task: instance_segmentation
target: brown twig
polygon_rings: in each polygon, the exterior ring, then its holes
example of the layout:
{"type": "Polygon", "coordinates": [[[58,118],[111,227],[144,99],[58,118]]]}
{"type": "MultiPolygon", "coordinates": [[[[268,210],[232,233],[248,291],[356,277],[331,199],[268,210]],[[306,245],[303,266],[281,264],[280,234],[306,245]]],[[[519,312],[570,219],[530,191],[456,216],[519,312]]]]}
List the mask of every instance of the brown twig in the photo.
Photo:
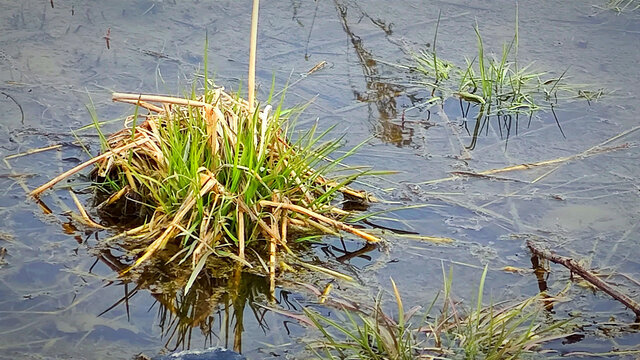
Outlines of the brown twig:
{"type": "Polygon", "coordinates": [[[107,29],[106,36],[102,37],[105,39],[106,43],[106,48],[109,49],[110,49],[111,31],[110,27],[107,29]]]}
{"type": "Polygon", "coordinates": [[[573,259],[558,255],[550,251],[537,248],[532,240],[530,240],[526,242],[528,247],[534,255],[544,258],[550,261],[564,266],[572,272],[577,274],[590,283],[616,299],[630,309],[636,314],[636,318],[640,320],[640,305],[628,296],[616,290],[610,285],[591,272],[580,265],[573,259]]]}

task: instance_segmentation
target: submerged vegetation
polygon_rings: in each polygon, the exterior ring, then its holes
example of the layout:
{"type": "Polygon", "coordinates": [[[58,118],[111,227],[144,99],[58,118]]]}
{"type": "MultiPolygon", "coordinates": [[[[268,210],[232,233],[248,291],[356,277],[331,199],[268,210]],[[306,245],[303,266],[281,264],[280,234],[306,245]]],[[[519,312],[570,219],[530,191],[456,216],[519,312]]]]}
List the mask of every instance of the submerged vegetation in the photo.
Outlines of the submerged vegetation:
{"type": "Polygon", "coordinates": [[[477,307],[466,311],[453,298],[451,293],[452,275],[445,276],[442,305],[438,315],[431,316],[431,312],[437,300],[437,296],[432,302],[422,319],[416,320],[419,306],[405,311],[401,297],[395,283],[391,279],[397,310],[396,320],[382,311],[382,300],[379,296],[371,313],[344,309],[345,321],[332,320],[308,309],[304,311],[324,337],[324,342],[311,345],[318,356],[325,359],[386,359],[403,360],[445,358],[462,359],[518,359],[527,353],[532,354],[544,342],[568,336],[563,329],[568,321],[559,321],[548,324],[541,322],[538,316],[543,306],[548,306],[553,300],[536,296],[511,304],[483,306],[484,283],[487,271],[486,266],[480,281],[477,298],[477,307]]]}
{"type": "Polygon", "coordinates": [[[614,11],[619,14],[626,12],[633,12],[640,9],[640,1],[636,0],[609,0],[603,5],[593,5],[596,7],[605,10],[609,10],[614,11]]]}

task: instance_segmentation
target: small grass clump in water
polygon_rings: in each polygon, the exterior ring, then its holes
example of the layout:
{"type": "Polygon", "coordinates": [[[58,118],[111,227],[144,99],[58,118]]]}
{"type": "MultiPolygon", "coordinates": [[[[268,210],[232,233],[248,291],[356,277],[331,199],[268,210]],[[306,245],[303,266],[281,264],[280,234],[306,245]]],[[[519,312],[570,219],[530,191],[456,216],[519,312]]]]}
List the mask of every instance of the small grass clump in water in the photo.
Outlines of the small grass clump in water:
{"type": "Polygon", "coordinates": [[[432,49],[412,53],[413,64],[409,66],[400,66],[419,74],[418,84],[432,89],[431,96],[423,105],[431,106],[451,97],[457,97],[460,101],[462,116],[466,118],[472,105],[478,107],[472,141],[468,148],[474,149],[478,135],[484,127],[488,131],[488,121],[493,116],[497,121],[500,134],[508,139],[511,133],[518,133],[518,122],[521,117],[528,118],[528,127],[534,113],[543,110],[551,111],[563,137],[562,129],[554,110],[562,93],[567,94],[567,98],[583,98],[589,102],[596,99],[604,94],[603,90],[593,91],[582,89],[578,86],[565,84],[564,78],[566,71],[556,78],[544,78],[547,73],[530,71],[531,66],[519,66],[518,61],[518,19],[516,14],[514,37],[509,43],[503,44],[499,58],[486,55],[483,39],[477,23],[474,28],[477,40],[477,53],[472,60],[467,59],[465,66],[458,66],[442,58],[437,54],[436,47],[439,18],[436,27],[432,49]]]}
{"type": "MultiPolygon", "coordinates": [[[[463,308],[452,299],[451,292],[452,275],[445,277],[443,307],[433,321],[426,318],[414,322],[419,306],[405,311],[398,289],[392,279],[392,285],[398,312],[396,320],[382,311],[381,298],[377,299],[374,310],[370,313],[352,309],[344,311],[347,321],[335,321],[306,308],[305,312],[313,325],[324,335],[324,340],[310,345],[315,353],[322,359],[376,359],[384,360],[443,359],[518,359],[532,354],[541,343],[569,336],[562,329],[568,321],[557,321],[547,324],[538,318],[541,303],[547,306],[555,300],[535,296],[499,309],[494,305],[486,307],[482,306],[482,296],[487,270],[486,266],[479,284],[477,307],[465,313],[463,308]],[[318,352],[318,348],[323,349],[322,353],[318,352]]],[[[436,301],[437,297],[426,311],[428,316],[436,301]]]]}
{"type": "Polygon", "coordinates": [[[145,217],[144,224],[124,233],[149,245],[132,267],[144,263],[171,241],[180,243],[179,251],[171,258],[184,261],[190,258],[194,271],[188,284],[192,284],[208,257],[212,255],[231,258],[246,265],[261,264],[266,268],[267,264],[262,258],[267,256],[269,275],[274,276],[277,247],[289,251],[286,234],[294,227],[334,233],[338,230],[350,232],[372,242],[378,241],[377,237],[338,221],[347,214],[332,205],[332,200],[341,192],[345,198],[368,201],[367,193],[350,189],[346,185],[363,173],[359,172],[334,179],[325,177],[352,151],[333,161],[326,161],[331,153],[339,147],[339,140],[320,142],[325,133],[317,135],[315,127],[292,142],[288,140],[293,130],[286,124],[291,111],[267,106],[261,111],[250,109],[246,100],[228,94],[221,88],[208,88],[203,96],[187,99],[150,95],[113,93],[113,100],[136,104],[135,114],[130,116],[124,129],[106,138],[101,135],[105,147],[102,154],[62,175],[32,192],[35,197],[63,178],[91,164],[96,164],[95,182],[109,197],[97,207],[105,210],[124,199],[135,199],[141,216],[145,217]],[[141,107],[150,110],[150,114],[141,117],[137,112],[141,107]],[[249,253],[245,251],[249,246],[256,251],[249,253]]]}

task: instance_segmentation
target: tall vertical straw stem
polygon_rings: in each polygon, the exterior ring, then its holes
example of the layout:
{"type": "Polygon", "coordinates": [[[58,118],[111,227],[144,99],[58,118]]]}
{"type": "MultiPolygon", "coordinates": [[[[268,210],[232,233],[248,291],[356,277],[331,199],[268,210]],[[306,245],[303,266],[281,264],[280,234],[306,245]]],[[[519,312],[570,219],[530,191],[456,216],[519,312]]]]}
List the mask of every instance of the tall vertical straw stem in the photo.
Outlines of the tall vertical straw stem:
{"type": "Polygon", "coordinates": [[[251,25],[250,42],[249,66],[248,81],[248,96],[249,108],[251,112],[254,108],[255,90],[255,67],[256,59],[257,37],[258,20],[259,6],[259,0],[253,0],[253,5],[251,25]]]}

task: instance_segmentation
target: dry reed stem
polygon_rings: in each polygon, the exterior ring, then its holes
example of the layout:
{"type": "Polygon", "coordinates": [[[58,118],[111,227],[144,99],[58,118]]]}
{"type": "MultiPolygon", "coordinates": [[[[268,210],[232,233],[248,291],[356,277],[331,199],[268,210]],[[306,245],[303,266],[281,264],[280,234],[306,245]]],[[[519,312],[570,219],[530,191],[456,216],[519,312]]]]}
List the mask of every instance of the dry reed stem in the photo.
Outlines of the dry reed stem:
{"type": "Polygon", "coordinates": [[[333,285],[332,283],[328,283],[325,287],[320,296],[318,301],[320,304],[324,304],[326,302],[333,287],[333,285]]]}
{"type": "Polygon", "coordinates": [[[117,201],[125,194],[130,190],[129,186],[124,186],[123,188],[116,192],[112,194],[103,202],[99,205],[98,204],[98,208],[100,208],[111,205],[117,201]]]}
{"type": "Polygon", "coordinates": [[[133,104],[144,108],[151,111],[158,113],[162,113],[165,109],[154,105],[147,102],[135,100],[123,99],[118,101],[133,104]]]}
{"type": "Polygon", "coordinates": [[[182,105],[187,106],[203,107],[212,106],[204,102],[174,97],[159,95],[143,94],[127,93],[123,93],[113,92],[112,95],[112,100],[114,101],[127,102],[133,100],[136,104],[138,101],[149,102],[156,102],[161,103],[182,105]]]}
{"type": "Polygon", "coordinates": [[[225,120],[224,116],[221,112],[217,107],[212,107],[208,113],[209,117],[209,121],[207,123],[207,129],[209,137],[209,141],[212,152],[212,154],[216,154],[218,151],[218,138],[217,140],[218,132],[218,123],[225,120]]]}
{"type": "Polygon", "coordinates": [[[330,234],[338,236],[339,234],[340,233],[333,228],[323,225],[320,223],[310,219],[299,220],[300,219],[290,219],[293,220],[297,220],[301,221],[302,222],[304,227],[309,228],[315,228],[326,234],[330,234]]]}
{"type": "MultiPolygon", "coordinates": [[[[268,224],[267,224],[252,211],[239,197],[235,197],[234,200],[241,210],[249,215],[250,218],[258,224],[261,228],[263,230],[270,236],[280,241],[278,232],[274,232],[268,224]]],[[[283,245],[286,245],[284,244],[280,243],[283,245]]]]}
{"type": "Polygon", "coordinates": [[[354,282],[354,280],[351,276],[332,270],[319,266],[314,265],[303,261],[298,261],[297,264],[303,267],[310,269],[314,271],[321,272],[337,278],[352,282],[354,282]]]}
{"type": "MultiPolygon", "coordinates": [[[[277,245],[277,241],[275,237],[270,237],[269,246],[269,268],[270,290],[273,299],[275,296],[275,274],[277,245]]],[[[276,208],[272,213],[271,226],[272,230],[277,233],[278,231],[278,222],[280,218],[280,209],[276,208]]],[[[273,193],[272,197],[276,202],[280,200],[277,193],[273,193]]]]}
{"type": "Polygon", "coordinates": [[[155,252],[164,248],[169,240],[175,236],[177,232],[179,224],[195,204],[198,197],[202,197],[211,190],[216,188],[216,181],[210,181],[214,178],[202,175],[205,179],[202,183],[200,191],[197,195],[192,192],[185,200],[170,223],[162,234],[151,244],[147,248],[144,254],[131,266],[123,271],[121,275],[126,273],[151,257],[155,252]]]}
{"type": "Polygon", "coordinates": [[[107,228],[99,224],[92,220],[86,211],[73,191],[69,190],[69,192],[82,218],[86,224],[92,227],[100,229],[105,229],[107,228]]]}
{"type": "Polygon", "coordinates": [[[241,259],[245,259],[245,246],[244,223],[244,212],[236,205],[237,211],[237,217],[238,223],[237,221],[238,251],[238,255],[241,259]]]}
{"type": "Polygon", "coordinates": [[[34,154],[46,151],[63,148],[61,144],[55,144],[57,145],[52,145],[40,148],[28,150],[22,153],[10,155],[4,158],[5,161],[8,160],[20,157],[34,154]]]}
{"type": "Polygon", "coordinates": [[[259,0],[253,0],[253,4],[251,21],[250,42],[249,62],[248,79],[248,92],[249,110],[253,112],[255,97],[255,75],[256,63],[257,41],[258,18],[259,12],[259,0]]]}
{"type": "Polygon", "coordinates": [[[286,244],[287,242],[287,236],[288,224],[289,220],[286,211],[282,217],[281,232],[281,236],[282,242],[286,244]]]}
{"type": "Polygon", "coordinates": [[[265,200],[261,200],[259,203],[261,206],[278,207],[284,208],[316,219],[335,227],[341,230],[349,232],[362,238],[369,242],[380,242],[381,240],[375,236],[343,223],[324,216],[308,209],[297,205],[265,200]]]}
{"type": "MultiPolygon", "coordinates": [[[[624,148],[628,148],[629,144],[620,145],[602,148],[597,146],[589,149],[581,153],[559,158],[531,163],[527,163],[487,170],[474,173],[470,172],[464,174],[466,175],[477,176],[485,176],[500,173],[521,170],[525,170],[538,167],[564,163],[576,159],[581,159],[585,158],[606,152],[618,150],[624,148]]],[[[418,185],[434,184],[458,179],[461,177],[456,175],[448,177],[419,183],[418,185]]]]}
{"type": "Polygon", "coordinates": [[[29,195],[35,198],[39,197],[40,194],[45,191],[52,187],[60,181],[72,175],[88,166],[117,154],[123,151],[133,148],[142,144],[150,140],[145,138],[146,139],[140,139],[128,144],[115,149],[110,150],[83,163],[59,175],[53,179],[37,188],[35,190],[31,191],[29,195]]]}
{"type": "Polygon", "coordinates": [[[416,240],[421,240],[436,243],[451,243],[455,242],[455,240],[451,238],[445,237],[429,236],[425,235],[409,234],[394,234],[394,237],[397,237],[408,238],[416,240]]]}

